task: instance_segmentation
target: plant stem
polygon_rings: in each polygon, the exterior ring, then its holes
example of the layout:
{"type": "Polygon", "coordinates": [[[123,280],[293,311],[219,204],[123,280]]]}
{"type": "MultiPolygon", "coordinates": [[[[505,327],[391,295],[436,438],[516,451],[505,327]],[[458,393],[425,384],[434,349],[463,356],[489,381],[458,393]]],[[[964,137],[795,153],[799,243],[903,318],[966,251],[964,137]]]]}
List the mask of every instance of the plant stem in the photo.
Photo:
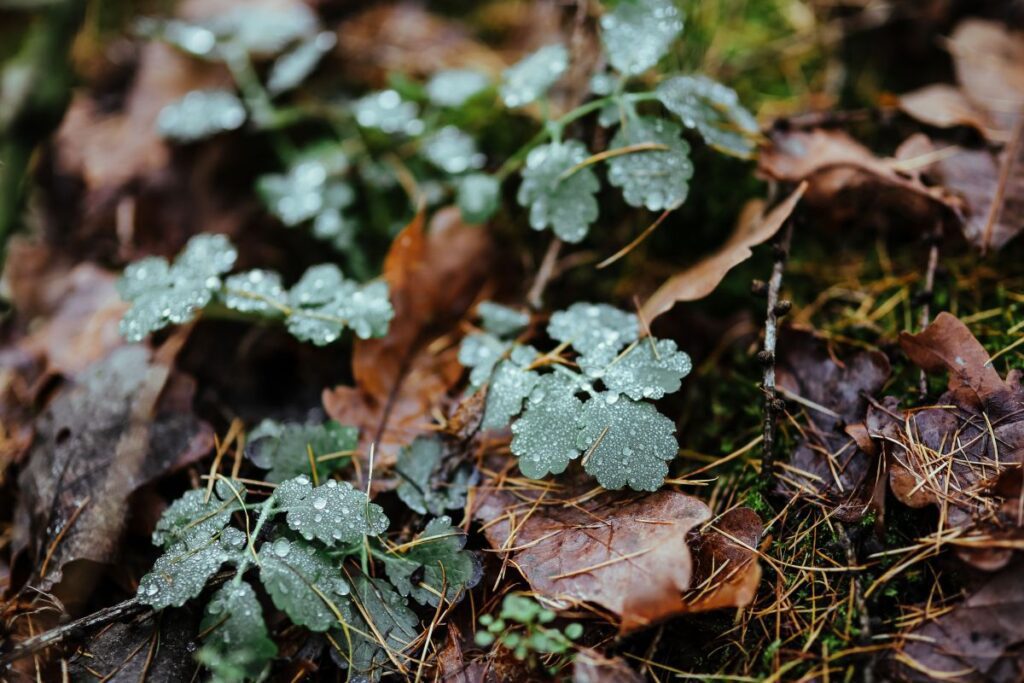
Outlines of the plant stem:
{"type": "Polygon", "coordinates": [[[273,494],[262,504],[261,511],[256,523],[249,536],[248,543],[250,554],[244,554],[238,564],[237,570],[233,580],[233,585],[240,585],[242,576],[247,569],[250,562],[250,558],[255,556],[254,540],[259,536],[259,534],[267,520],[271,517],[274,511],[274,504],[276,500],[273,494]]]}
{"type": "Polygon", "coordinates": [[[527,295],[527,300],[530,306],[536,310],[542,309],[543,304],[543,292],[553,277],[559,254],[563,243],[559,238],[553,237],[542,261],[534,281],[527,295]]]}
{"type": "MultiPolygon", "coordinates": [[[[934,281],[938,263],[939,251],[939,243],[942,233],[942,224],[940,221],[929,236],[930,246],[924,284],[923,288],[919,295],[921,303],[920,324],[920,330],[923,331],[930,324],[930,312],[934,291],[934,281]]],[[[919,390],[922,398],[926,396],[928,391],[927,382],[927,375],[922,368],[919,377],[919,390]]]]}

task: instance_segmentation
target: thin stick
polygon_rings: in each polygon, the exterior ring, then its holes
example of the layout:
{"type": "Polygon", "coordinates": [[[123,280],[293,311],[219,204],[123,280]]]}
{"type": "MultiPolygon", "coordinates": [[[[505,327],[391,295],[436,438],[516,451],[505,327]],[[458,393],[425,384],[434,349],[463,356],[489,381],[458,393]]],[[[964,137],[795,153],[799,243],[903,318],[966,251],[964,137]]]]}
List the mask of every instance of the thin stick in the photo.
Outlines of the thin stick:
{"type": "Polygon", "coordinates": [[[536,310],[542,309],[543,304],[542,300],[544,291],[553,276],[562,244],[561,239],[553,238],[546,252],[536,276],[527,296],[527,300],[530,306],[536,310]]]}
{"type": "Polygon", "coordinates": [[[778,331],[778,320],[782,311],[779,306],[779,297],[785,265],[789,255],[793,229],[793,222],[791,218],[786,223],[781,236],[775,247],[775,259],[771,277],[768,284],[764,347],[759,356],[764,366],[762,388],[764,395],[764,413],[761,478],[767,490],[773,480],[774,475],[775,443],[775,428],[779,410],[779,400],[776,386],[775,359],[778,331]]]}
{"type": "MultiPolygon", "coordinates": [[[[939,251],[939,243],[942,232],[942,226],[941,221],[933,231],[929,239],[931,243],[929,251],[928,261],[925,276],[924,286],[920,294],[921,299],[920,330],[924,331],[930,323],[930,312],[934,291],[934,281],[938,263],[939,251]]],[[[919,390],[922,397],[927,396],[927,375],[922,368],[919,378],[919,390]]]]}

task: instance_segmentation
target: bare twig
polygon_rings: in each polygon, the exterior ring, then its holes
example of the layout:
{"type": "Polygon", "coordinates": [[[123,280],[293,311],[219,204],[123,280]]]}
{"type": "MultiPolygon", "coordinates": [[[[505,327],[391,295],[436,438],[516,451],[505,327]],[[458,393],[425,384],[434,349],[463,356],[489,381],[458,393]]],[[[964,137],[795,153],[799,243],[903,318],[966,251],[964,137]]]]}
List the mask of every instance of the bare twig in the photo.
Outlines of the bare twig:
{"type": "Polygon", "coordinates": [[[561,240],[556,237],[550,243],[527,296],[528,303],[534,310],[542,308],[543,293],[554,274],[562,244],[561,240]]]}
{"type": "MultiPolygon", "coordinates": [[[[869,645],[872,640],[872,634],[870,618],[860,577],[856,573],[852,579],[854,598],[859,618],[860,626],[859,639],[862,645],[869,645]]],[[[847,564],[852,567],[860,565],[847,529],[841,522],[837,522],[840,531],[839,540],[846,555],[847,564]]],[[[873,669],[875,656],[872,652],[862,668],[862,683],[874,683],[873,669]]]]}
{"type": "Polygon", "coordinates": [[[779,318],[789,310],[790,304],[786,301],[780,301],[779,297],[785,265],[789,255],[793,229],[793,220],[789,219],[785,224],[781,236],[775,245],[775,260],[771,276],[767,286],[767,313],[766,317],[764,346],[758,356],[764,367],[763,374],[762,389],[764,393],[764,413],[761,478],[767,488],[773,479],[775,451],[774,447],[776,422],[781,409],[781,404],[775,384],[775,358],[779,318]]]}
{"type": "MultiPolygon", "coordinates": [[[[919,294],[921,303],[920,324],[920,330],[923,331],[930,324],[930,313],[934,290],[934,281],[938,263],[939,251],[939,244],[942,232],[942,225],[940,221],[929,237],[929,254],[923,289],[919,294]]],[[[923,368],[920,372],[919,389],[922,397],[927,395],[927,377],[923,368]]]]}
{"type": "Polygon", "coordinates": [[[67,623],[28,639],[18,644],[9,652],[0,657],[0,666],[5,665],[59,643],[70,636],[76,635],[84,631],[113,622],[123,618],[127,618],[151,609],[133,597],[122,602],[71,622],[67,623]]]}

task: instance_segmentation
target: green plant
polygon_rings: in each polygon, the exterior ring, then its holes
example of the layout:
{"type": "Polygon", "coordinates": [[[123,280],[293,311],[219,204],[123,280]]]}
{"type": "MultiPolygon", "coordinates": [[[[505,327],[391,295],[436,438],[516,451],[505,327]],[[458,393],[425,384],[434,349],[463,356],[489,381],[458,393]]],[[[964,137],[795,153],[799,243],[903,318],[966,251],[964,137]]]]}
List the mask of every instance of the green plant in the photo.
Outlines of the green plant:
{"type": "Polygon", "coordinates": [[[560,345],[546,354],[511,339],[526,323],[521,313],[489,303],[481,305],[484,331],[467,337],[460,348],[459,361],[471,368],[470,383],[475,390],[487,386],[483,428],[503,428],[511,422],[513,436],[511,448],[524,475],[534,479],[563,472],[572,460],[582,456],[582,467],[606,488],[617,489],[627,485],[638,490],[657,490],[668,472],[667,462],[677,455],[675,425],[649,402],[678,390],[693,364],[672,340],[641,338],[637,316],[603,304],[578,303],[552,316],[546,332],[560,345]],[[570,347],[577,353],[574,363],[562,355],[570,347]]]}
{"type": "Polygon", "coordinates": [[[553,675],[570,663],[575,647],[574,642],[583,635],[583,626],[575,622],[569,624],[563,629],[548,625],[556,619],[556,614],[527,596],[513,593],[505,596],[500,613],[497,617],[488,614],[480,615],[479,622],[483,629],[476,632],[474,639],[477,644],[484,647],[494,645],[510,650],[515,658],[521,661],[527,660],[535,665],[540,657],[555,655],[546,660],[547,671],[553,675]]]}
{"type": "Polygon", "coordinates": [[[314,449],[330,450],[354,435],[334,423],[322,427],[265,423],[256,430],[257,461],[279,477],[315,460],[308,472],[282,480],[263,501],[252,502],[242,482],[221,476],[210,489],[188,491],[165,511],[153,535],[153,542],[165,551],[139,583],[138,599],[156,609],[181,606],[212,588],[201,627],[202,646],[196,657],[218,681],[261,680],[278,649],[269,635],[255,586],[257,580],[272,602],[294,625],[327,635],[341,661],[356,674],[378,679],[385,665],[409,659],[408,646],[420,636],[420,618],[407,603],[409,598],[419,605],[434,606],[456,600],[480,579],[480,565],[473,553],[464,550],[465,536],[445,515],[432,518],[418,536],[397,546],[383,536],[390,523],[383,510],[348,483],[331,478],[324,480],[314,449]],[[234,568],[233,574],[220,574],[225,566],[234,568]],[[383,571],[371,571],[375,562],[383,571]],[[286,456],[295,464],[282,463],[286,456]]]}

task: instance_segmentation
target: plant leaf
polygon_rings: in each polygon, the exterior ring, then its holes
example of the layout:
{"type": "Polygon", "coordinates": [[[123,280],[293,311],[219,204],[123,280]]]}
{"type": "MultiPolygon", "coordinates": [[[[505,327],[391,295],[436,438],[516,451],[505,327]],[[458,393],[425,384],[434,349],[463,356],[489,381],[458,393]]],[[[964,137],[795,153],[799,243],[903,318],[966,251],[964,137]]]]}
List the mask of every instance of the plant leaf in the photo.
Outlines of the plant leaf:
{"type": "Polygon", "coordinates": [[[424,140],[422,150],[424,157],[435,166],[449,174],[455,175],[481,168],[487,159],[478,150],[474,138],[458,128],[450,125],[444,127],[424,140]]]}
{"type": "MultiPolygon", "coordinates": [[[[492,376],[488,390],[484,417],[480,427],[487,429],[499,429],[507,426],[512,417],[522,410],[523,401],[532,393],[540,378],[539,374],[525,368],[537,353],[531,353],[522,364],[513,359],[501,361],[492,376]]],[[[519,349],[527,349],[520,346],[519,349]]]]}
{"type": "Polygon", "coordinates": [[[321,633],[339,625],[335,612],[342,612],[338,603],[347,604],[350,586],[344,578],[338,562],[330,558],[316,547],[301,540],[280,537],[271,542],[264,543],[259,551],[261,581],[276,606],[287,614],[293,623],[321,633]]]}
{"type": "Polygon", "coordinates": [[[655,491],[661,486],[668,471],[667,461],[672,460],[678,452],[674,423],[648,403],[634,401],[612,393],[603,393],[588,401],[579,416],[579,422],[582,428],[575,445],[581,450],[587,450],[584,467],[604,488],[617,489],[627,485],[636,490],[655,491]]]}
{"type": "Polygon", "coordinates": [[[331,263],[310,267],[290,292],[288,298],[292,310],[287,321],[288,330],[298,338],[319,345],[326,345],[338,339],[346,326],[350,326],[360,339],[383,336],[394,313],[388,297],[388,289],[386,283],[378,281],[361,286],[344,278],[339,268],[331,263]]]}
{"type": "Polygon", "coordinates": [[[336,144],[314,146],[302,152],[298,159],[283,173],[267,174],[260,177],[257,182],[257,190],[270,211],[287,226],[295,226],[315,218],[327,209],[342,209],[350,205],[356,198],[351,186],[337,179],[349,168],[348,157],[336,144]]]}
{"type": "Polygon", "coordinates": [[[759,131],[756,120],[740,103],[736,92],[726,86],[701,75],[689,76],[675,76],[660,83],[656,90],[657,97],[667,109],[678,116],[686,128],[695,128],[708,144],[726,153],[746,159],[752,154],[759,131]]]}
{"type": "Polygon", "coordinates": [[[490,85],[490,80],[486,74],[472,69],[452,69],[438,72],[432,76],[426,85],[427,96],[432,104],[445,107],[460,107],[468,100],[485,89],[490,85]]]}
{"type": "Polygon", "coordinates": [[[244,313],[253,313],[270,317],[279,317],[287,304],[286,294],[279,274],[268,270],[255,269],[229,276],[225,281],[225,295],[224,302],[227,307],[244,313]]]}
{"type": "Polygon", "coordinates": [[[589,155],[585,146],[576,139],[560,143],[552,143],[533,148],[527,156],[526,165],[522,173],[523,179],[517,195],[517,200],[521,206],[529,208],[530,227],[539,231],[550,227],[559,238],[567,242],[578,243],[588,234],[589,225],[597,219],[599,210],[595,194],[600,188],[600,183],[592,168],[584,167],[569,173],[576,166],[587,159],[589,155]]]}
{"type": "Polygon", "coordinates": [[[375,128],[390,134],[401,133],[412,136],[422,134],[424,126],[423,121],[419,119],[419,107],[413,102],[403,100],[396,90],[385,90],[366,95],[354,103],[353,112],[359,125],[365,128],[375,128]]]}
{"type": "Polygon", "coordinates": [[[198,141],[226,131],[236,130],[243,125],[247,117],[247,112],[242,102],[234,93],[224,90],[193,90],[180,99],[164,107],[157,118],[157,129],[160,135],[176,142],[185,143],[198,141]]]}
{"type": "Polygon", "coordinates": [[[526,477],[539,480],[549,473],[557,474],[564,471],[571,460],[579,456],[580,449],[577,445],[580,435],[578,429],[566,426],[575,424],[576,417],[583,408],[583,404],[574,394],[576,388],[573,383],[562,376],[552,374],[542,376],[528,399],[522,415],[511,427],[514,436],[511,442],[511,450],[519,459],[519,468],[526,477]]]}
{"type": "MultiPolygon", "coordinates": [[[[264,478],[270,482],[279,483],[300,475],[310,475],[309,448],[316,458],[355,450],[358,443],[358,431],[355,427],[343,426],[331,419],[322,424],[280,423],[266,418],[249,435],[246,454],[257,466],[269,470],[264,478]]],[[[331,473],[349,462],[349,457],[333,457],[327,460],[316,460],[317,480],[326,480],[331,473]]]]}
{"type": "Polygon", "coordinates": [[[686,199],[689,189],[689,181],[693,174],[693,166],[689,158],[690,146],[681,136],[682,130],[678,125],[664,119],[652,117],[631,118],[613,137],[610,149],[618,149],[644,143],[655,143],[668,147],[663,151],[640,151],[613,157],[609,161],[608,181],[613,185],[622,188],[625,200],[629,205],[659,211],[678,208],[686,199]]]}
{"type": "Polygon", "coordinates": [[[218,571],[225,562],[236,560],[243,550],[246,538],[244,533],[232,527],[227,527],[217,536],[207,536],[200,534],[189,535],[183,541],[172,544],[156,562],[151,571],[140,580],[137,594],[140,600],[157,610],[172,606],[179,607],[202,592],[210,578],[218,571]]]}
{"type": "Polygon", "coordinates": [[[267,78],[267,90],[272,95],[277,95],[293,89],[303,82],[316,68],[323,57],[333,49],[337,41],[335,34],[329,31],[324,31],[306,39],[290,51],[280,56],[273,64],[267,78]]]}
{"type": "Polygon", "coordinates": [[[474,173],[462,177],[459,181],[457,191],[457,203],[464,221],[471,223],[484,223],[497,211],[500,201],[500,182],[492,176],[482,173],[474,173]]]}
{"type": "Polygon", "coordinates": [[[171,324],[178,324],[190,321],[198,311],[207,305],[221,285],[220,275],[231,269],[237,257],[237,252],[224,235],[199,234],[191,238],[172,266],[168,266],[167,261],[157,257],[145,258],[129,265],[116,285],[121,297],[133,304],[125,314],[120,326],[121,333],[129,342],[141,341],[147,334],[171,324]]]}
{"type": "MultiPolygon", "coordinates": [[[[167,508],[158,522],[152,536],[153,545],[164,547],[193,538],[203,539],[212,537],[218,533],[228,524],[235,505],[239,501],[229,484],[219,479],[208,502],[206,488],[189,490],[167,508]]],[[[240,498],[244,501],[246,491],[244,487],[235,483],[234,488],[240,498]]]]}
{"type": "Polygon", "coordinates": [[[465,367],[471,368],[470,377],[470,386],[476,390],[487,383],[496,364],[511,348],[511,343],[501,341],[490,334],[472,334],[464,338],[460,346],[458,356],[459,363],[465,367]]]}
{"type": "Polygon", "coordinates": [[[275,497],[286,511],[288,525],[308,540],[317,539],[328,545],[343,544],[360,540],[367,535],[374,536],[384,532],[390,524],[381,507],[369,501],[365,494],[355,489],[347,482],[340,483],[332,479],[314,489],[308,478],[303,475],[284,482],[275,490],[275,497]]]}
{"type": "Polygon", "coordinates": [[[277,647],[269,637],[263,618],[261,605],[252,587],[246,582],[226,584],[212,596],[200,626],[201,632],[205,634],[204,643],[197,656],[198,660],[212,671],[215,682],[228,682],[260,679],[269,662],[277,653],[277,647]]]}
{"type": "Polygon", "coordinates": [[[476,585],[483,573],[480,562],[474,553],[464,550],[467,535],[460,529],[452,528],[451,520],[447,515],[431,520],[421,534],[411,544],[407,552],[390,554],[384,557],[385,570],[389,579],[402,596],[410,596],[420,604],[437,606],[443,588],[445,600],[452,600],[462,592],[476,585]],[[422,568],[423,578],[417,582],[412,575],[422,568]]]}
{"type": "Polygon", "coordinates": [[[504,71],[500,94],[506,106],[513,108],[524,106],[544,96],[553,84],[567,71],[569,64],[569,52],[562,44],[553,44],[541,48],[504,71]]]}
{"type": "Polygon", "coordinates": [[[476,312],[481,319],[484,330],[499,337],[513,337],[526,328],[530,320],[529,314],[520,310],[489,301],[483,301],[477,307],[476,312]]]}
{"type": "Polygon", "coordinates": [[[634,400],[662,398],[665,394],[679,391],[681,380],[692,370],[692,362],[687,354],[679,351],[673,340],[662,340],[644,339],[639,341],[609,364],[595,363],[588,355],[580,358],[580,366],[590,377],[601,380],[610,391],[625,394],[634,400]]]}
{"type": "Polygon", "coordinates": [[[635,314],[625,312],[606,304],[596,304],[580,302],[552,315],[548,327],[548,334],[557,341],[570,343],[581,355],[589,356],[592,363],[610,363],[623,347],[636,340],[639,334],[639,323],[635,314]]]}
{"type": "MultiPolygon", "coordinates": [[[[367,675],[372,680],[380,679],[384,666],[391,660],[375,636],[379,634],[385,646],[393,653],[403,653],[419,637],[419,617],[407,607],[407,600],[397,593],[387,581],[359,575],[352,578],[354,598],[373,623],[373,629],[366,624],[362,614],[353,618],[352,625],[365,633],[374,635],[373,641],[357,633],[354,628],[350,633],[353,647],[350,655],[353,672],[367,675]]],[[[402,664],[407,658],[400,654],[394,654],[396,660],[402,664]]],[[[340,643],[346,642],[342,635],[335,638],[340,643]]]]}
{"type": "Polygon", "coordinates": [[[682,30],[684,23],[684,16],[673,0],[623,0],[616,5],[614,10],[601,17],[602,40],[608,60],[615,69],[626,75],[637,75],[656,65],[682,30]]]}
{"type": "Polygon", "coordinates": [[[398,456],[397,467],[403,479],[397,488],[397,495],[409,508],[421,514],[441,515],[445,510],[460,509],[465,505],[470,476],[469,472],[463,469],[456,470],[450,481],[435,484],[442,462],[443,452],[441,443],[438,439],[429,437],[417,437],[411,445],[402,449],[398,456]]]}

